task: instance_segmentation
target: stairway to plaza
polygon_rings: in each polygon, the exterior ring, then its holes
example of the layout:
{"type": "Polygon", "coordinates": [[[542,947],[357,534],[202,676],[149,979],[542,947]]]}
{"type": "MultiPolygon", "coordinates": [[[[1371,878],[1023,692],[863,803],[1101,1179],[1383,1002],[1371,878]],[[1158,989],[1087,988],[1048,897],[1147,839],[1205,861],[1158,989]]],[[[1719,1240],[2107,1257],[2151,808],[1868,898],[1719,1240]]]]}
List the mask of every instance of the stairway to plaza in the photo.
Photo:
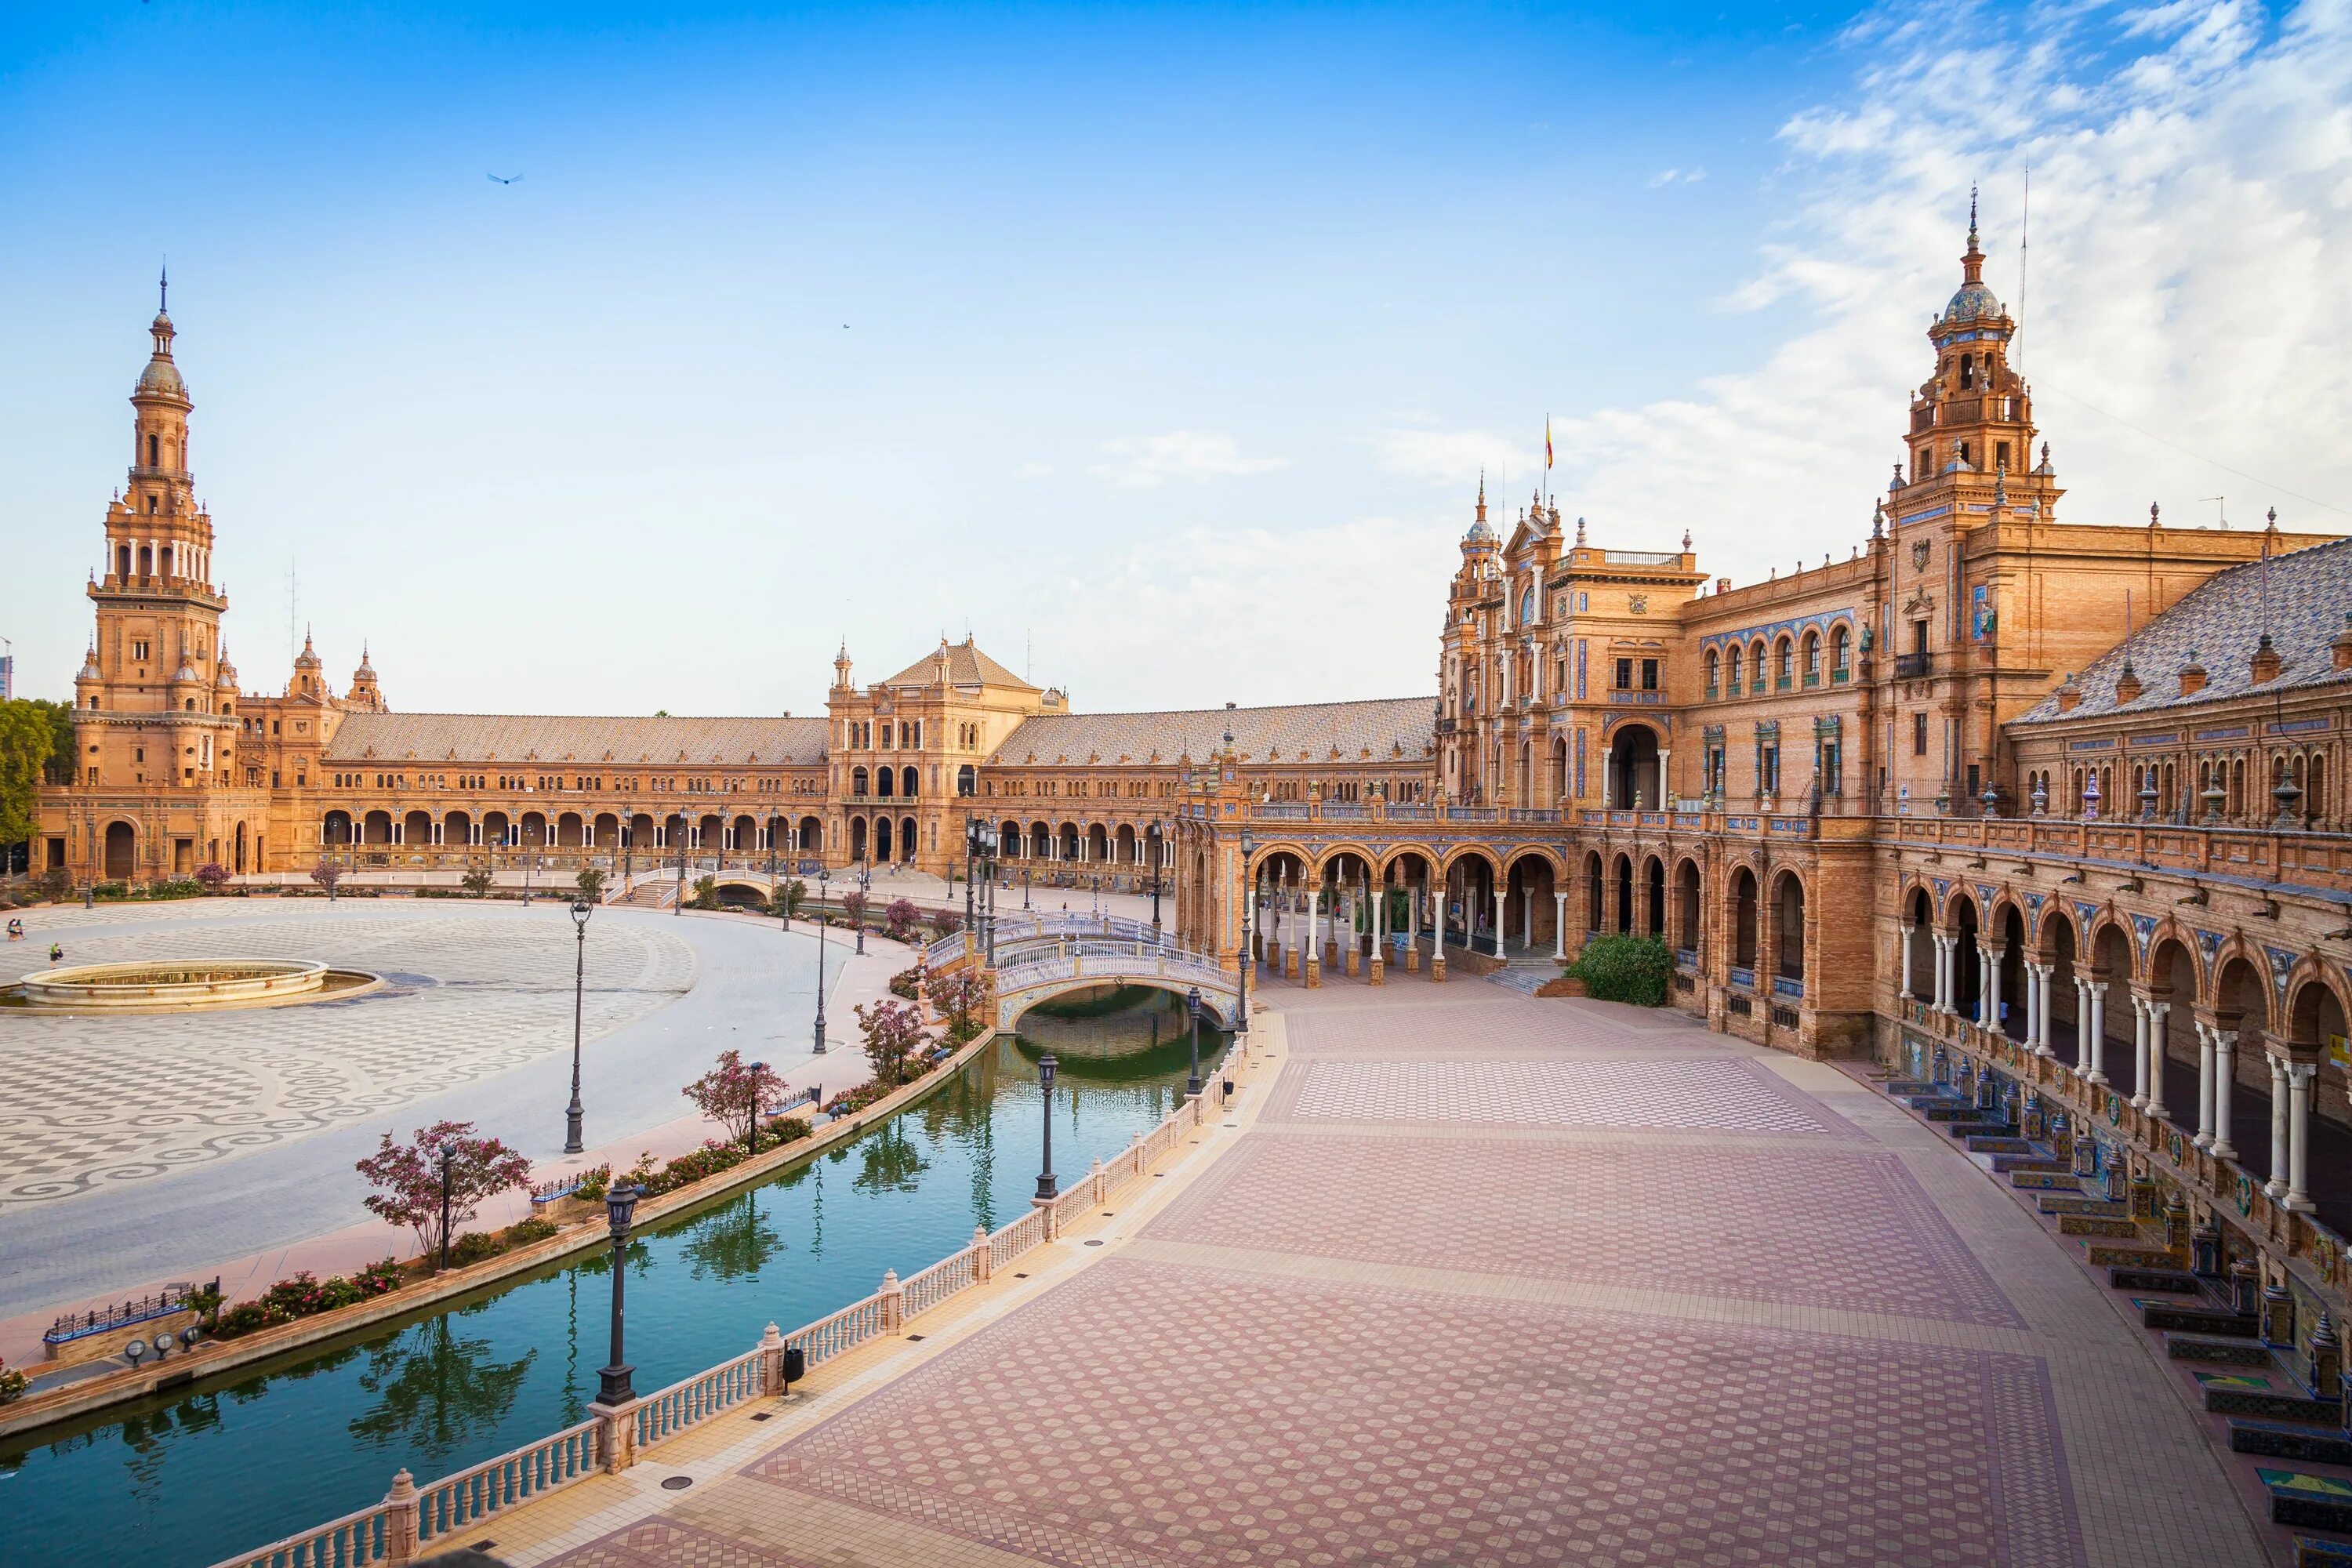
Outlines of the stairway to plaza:
{"type": "Polygon", "coordinates": [[[2352,1411],[2343,1394],[2342,1331],[2323,1312],[2298,1333],[2292,1300],[2284,1289],[2263,1291],[2251,1264],[2223,1268],[2215,1234],[2192,1228],[2186,1211],[2158,1209],[2148,1189],[2136,1190],[2093,1140],[2072,1138],[2062,1116],[2046,1113],[2016,1088],[1986,1074],[1971,1085],[1896,1078],[1885,1089],[2033,1202],[2034,1213],[2078,1247],[2084,1266],[2126,1299],[2141,1326],[2193,1383],[2201,1410],[2221,1419],[2231,1451],[2280,1463],[2256,1466],[2253,1474],[2272,1523],[2294,1530],[2292,1560],[2298,1564],[2352,1564],[2352,1411]]]}

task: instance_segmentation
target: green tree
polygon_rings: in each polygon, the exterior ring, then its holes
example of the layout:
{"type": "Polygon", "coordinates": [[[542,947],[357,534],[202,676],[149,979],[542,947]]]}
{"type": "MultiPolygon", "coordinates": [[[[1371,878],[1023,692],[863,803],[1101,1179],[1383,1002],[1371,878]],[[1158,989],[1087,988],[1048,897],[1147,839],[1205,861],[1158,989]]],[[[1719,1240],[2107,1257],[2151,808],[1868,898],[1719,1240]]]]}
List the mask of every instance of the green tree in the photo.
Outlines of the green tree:
{"type": "Polygon", "coordinates": [[[488,869],[474,868],[465,873],[461,878],[461,885],[467,893],[478,898],[486,896],[491,890],[494,879],[488,869]]]}
{"type": "Polygon", "coordinates": [[[576,881],[580,893],[590,903],[600,901],[605,880],[605,873],[601,869],[591,867],[583,868],[577,873],[576,881]]]}
{"type": "Polygon", "coordinates": [[[69,783],[73,761],[71,710],[68,705],[38,699],[20,699],[0,703],[0,846],[26,842],[34,834],[38,788],[43,783],[69,783]]]}

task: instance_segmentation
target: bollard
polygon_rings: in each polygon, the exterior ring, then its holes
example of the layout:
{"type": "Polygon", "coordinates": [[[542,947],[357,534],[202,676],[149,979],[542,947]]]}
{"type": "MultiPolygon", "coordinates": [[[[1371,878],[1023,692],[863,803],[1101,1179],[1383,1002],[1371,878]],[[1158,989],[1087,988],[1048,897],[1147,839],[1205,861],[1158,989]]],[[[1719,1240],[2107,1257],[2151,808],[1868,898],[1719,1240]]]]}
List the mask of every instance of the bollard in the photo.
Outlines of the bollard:
{"type": "Polygon", "coordinates": [[[784,1344],[777,1325],[771,1321],[766,1326],[760,1342],[762,1394],[776,1397],[785,1392],[783,1371],[784,1344]]]}
{"type": "Polygon", "coordinates": [[[887,1269],[878,1293],[881,1301],[884,1333],[893,1335],[898,1334],[903,1330],[903,1292],[894,1269],[887,1269]]]}
{"type": "Polygon", "coordinates": [[[2319,1314],[2307,1346],[2310,1366],[2309,1381],[2314,1399],[2330,1397],[2329,1391],[2334,1391],[2334,1397],[2340,1398],[2343,1366],[2340,1346],[2331,1317],[2324,1309],[2319,1314]]]}
{"type": "Polygon", "coordinates": [[[2294,1340],[2294,1308],[2293,1296],[2281,1275],[2262,1289],[2262,1310],[2259,1332],[2263,1346],[2275,1350],[2291,1349],[2294,1340]]]}

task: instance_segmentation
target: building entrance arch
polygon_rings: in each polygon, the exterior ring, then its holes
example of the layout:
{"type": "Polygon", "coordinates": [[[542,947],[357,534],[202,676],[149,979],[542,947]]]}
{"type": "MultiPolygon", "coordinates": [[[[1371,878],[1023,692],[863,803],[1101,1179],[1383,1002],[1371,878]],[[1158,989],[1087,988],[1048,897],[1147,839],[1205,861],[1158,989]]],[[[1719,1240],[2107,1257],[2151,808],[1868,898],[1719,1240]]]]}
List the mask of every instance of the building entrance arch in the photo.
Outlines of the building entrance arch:
{"type": "Polygon", "coordinates": [[[1618,725],[1611,740],[1607,759],[1607,795],[1609,806],[1615,809],[1655,809],[1663,803],[1661,750],[1657,732],[1643,722],[1618,725]]]}

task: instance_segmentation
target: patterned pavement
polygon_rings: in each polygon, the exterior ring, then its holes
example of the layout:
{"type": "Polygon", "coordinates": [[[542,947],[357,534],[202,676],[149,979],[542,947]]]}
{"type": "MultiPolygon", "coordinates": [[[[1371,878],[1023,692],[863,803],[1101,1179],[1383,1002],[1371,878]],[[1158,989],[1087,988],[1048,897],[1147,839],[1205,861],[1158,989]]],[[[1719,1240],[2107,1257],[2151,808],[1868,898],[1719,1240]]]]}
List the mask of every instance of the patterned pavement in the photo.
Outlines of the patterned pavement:
{"type": "MultiPolygon", "coordinates": [[[[125,910],[57,934],[73,964],[166,957],[313,959],[385,975],[387,987],[341,1001],[274,1008],[113,1017],[47,1016],[27,1010],[0,1011],[0,1213],[150,1178],[361,1120],[569,1047],[572,1021],[574,942],[568,922],[517,920],[449,905],[373,909],[355,902],[336,910],[222,901],[151,909],[135,923],[125,910]]],[[[583,1032],[592,1040],[674,999],[694,982],[694,950],[675,936],[610,920],[590,925],[583,1032]]],[[[34,941],[0,957],[37,968],[47,944],[34,941]]]]}
{"type": "Polygon", "coordinates": [[[1489,1564],[1879,1564],[2056,1568],[2284,1562],[2239,1503],[2197,1416],[2089,1277],[1946,1141],[1830,1069],[1750,1049],[1668,1018],[1580,1002],[1517,1001],[1497,988],[1273,988],[1289,1060],[1227,1150],[1163,1205],[1073,1272],[818,1420],[735,1443],[686,1494],[646,1489],[509,1544],[518,1563],[621,1568],[936,1563],[960,1568],[1489,1564]]]}

